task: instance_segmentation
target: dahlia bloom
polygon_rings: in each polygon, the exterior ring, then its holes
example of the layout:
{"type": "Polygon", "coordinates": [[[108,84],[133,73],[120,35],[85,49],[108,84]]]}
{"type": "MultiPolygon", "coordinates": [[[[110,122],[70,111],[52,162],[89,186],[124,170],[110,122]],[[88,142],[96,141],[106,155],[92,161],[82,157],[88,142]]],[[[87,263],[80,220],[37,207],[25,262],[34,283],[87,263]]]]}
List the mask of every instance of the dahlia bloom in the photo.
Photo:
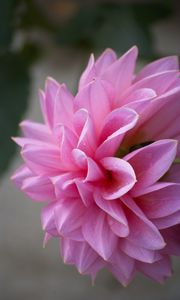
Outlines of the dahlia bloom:
{"type": "Polygon", "coordinates": [[[148,65],[138,73],[134,71],[138,48],[134,47],[117,60],[115,53],[109,49],[104,52],[97,61],[91,56],[87,67],[81,77],[76,97],[72,95],[64,84],[59,84],[53,78],[48,78],[46,82],[45,91],[40,91],[40,100],[44,124],[24,120],[21,124],[24,137],[14,138],[17,144],[22,147],[21,156],[25,162],[12,177],[16,185],[31,198],[36,201],[44,201],[48,203],[42,210],[42,227],[45,232],[45,244],[52,237],[59,238],[61,255],[65,263],[75,265],[80,273],[88,274],[94,279],[98,271],[104,267],[108,268],[123,285],[128,285],[137,270],[160,282],[171,275],[171,255],[180,255],[180,168],[176,163],[179,152],[180,122],[180,84],[177,59],[173,57],[163,58],[148,65]]]}

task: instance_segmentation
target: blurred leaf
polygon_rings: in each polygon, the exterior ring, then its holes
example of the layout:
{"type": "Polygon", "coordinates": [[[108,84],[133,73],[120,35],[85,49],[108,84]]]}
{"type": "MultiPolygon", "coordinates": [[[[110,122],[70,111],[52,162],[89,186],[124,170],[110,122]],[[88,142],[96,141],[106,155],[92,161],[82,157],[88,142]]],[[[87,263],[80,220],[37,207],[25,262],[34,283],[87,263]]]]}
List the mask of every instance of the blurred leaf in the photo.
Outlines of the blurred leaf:
{"type": "Polygon", "coordinates": [[[142,56],[149,57],[153,56],[153,50],[152,37],[146,23],[142,26],[139,21],[135,17],[135,13],[133,7],[129,5],[130,6],[125,6],[118,9],[112,9],[109,14],[105,8],[104,15],[104,20],[106,20],[101,28],[97,32],[95,39],[95,43],[97,48],[101,50],[108,47],[112,48],[118,52],[123,52],[134,45],[137,45],[140,50],[142,56]]]}
{"type": "Polygon", "coordinates": [[[71,19],[58,29],[56,36],[57,41],[62,45],[87,46],[90,48],[101,50],[108,47],[113,47],[117,52],[122,52],[126,50],[130,47],[135,44],[140,48],[140,52],[143,57],[150,58],[155,55],[153,48],[153,36],[151,30],[152,23],[168,16],[171,14],[171,5],[169,5],[169,1],[149,3],[145,4],[114,4],[109,1],[105,4],[93,5],[82,5],[79,11],[71,19]]]}
{"type": "Polygon", "coordinates": [[[26,64],[21,56],[17,54],[7,54],[0,56],[0,114],[0,154],[1,152],[0,161],[0,176],[7,168],[11,158],[15,151],[15,144],[10,140],[11,136],[17,135],[18,125],[27,107],[27,103],[29,92],[29,86],[30,80],[26,64]]]}
{"type": "Polygon", "coordinates": [[[13,14],[15,5],[15,1],[13,0],[7,0],[5,1],[1,0],[0,3],[0,50],[1,52],[5,50],[10,44],[12,39],[13,31],[13,14]]]}
{"type": "Polygon", "coordinates": [[[69,20],[64,25],[60,26],[55,34],[56,34],[56,40],[59,44],[63,45],[63,44],[79,46],[91,46],[92,44],[93,36],[97,27],[99,24],[99,11],[96,6],[92,5],[82,5],[76,14],[69,20]]]}
{"type": "Polygon", "coordinates": [[[54,27],[45,15],[44,16],[43,10],[38,4],[38,2],[34,0],[18,0],[19,2],[19,6],[21,5],[24,7],[23,8],[20,14],[19,27],[25,29],[33,29],[40,28],[44,30],[50,31],[54,29],[54,27]]]}

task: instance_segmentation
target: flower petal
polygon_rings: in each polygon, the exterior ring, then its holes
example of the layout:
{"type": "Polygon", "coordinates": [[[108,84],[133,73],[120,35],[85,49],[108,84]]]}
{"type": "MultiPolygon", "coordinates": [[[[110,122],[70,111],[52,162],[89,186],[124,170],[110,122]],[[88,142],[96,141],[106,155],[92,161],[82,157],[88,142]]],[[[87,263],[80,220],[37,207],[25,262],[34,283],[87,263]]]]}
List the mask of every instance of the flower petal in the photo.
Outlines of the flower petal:
{"type": "Polygon", "coordinates": [[[104,79],[112,83],[115,88],[115,99],[117,100],[123,92],[123,91],[129,87],[132,81],[138,51],[136,46],[134,46],[122,56],[112,64],[107,69],[102,76],[104,79]]]}
{"type": "Polygon", "coordinates": [[[23,158],[30,169],[32,169],[35,174],[40,175],[47,175],[49,176],[54,175],[58,173],[61,167],[60,162],[60,154],[57,148],[53,147],[44,147],[36,145],[26,145],[23,149],[21,153],[23,158]]]}
{"type": "Polygon", "coordinates": [[[154,264],[149,264],[141,262],[137,262],[136,265],[137,269],[147,276],[161,283],[163,283],[166,279],[172,275],[171,262],[169,257],[168,256],[164,256],[164,258],[158,261],[153,263],[154,264]]]}
{"type": "Polygon", "coordinates": [[[117,199],[129,191],[134,185],[136,181],[136,177],[133,169],[130,164],[123,160],[118,158],[112,157],[102,158],[101,162],[104,168],[109,172],[110,172],[111,176],[110,180],[104,181],[104,182],[100,188],[100,191],[104,199],[109,200],[117,199]]]}
{"type": "Polygon", "coordinates": [[[63,236],[68,237],[68,233],[70,233],[76,230],[81,227],[83,221],[83,217],[85,210],[84,206],[80,200],[78,199],[77,199],[68,198],[63,201],[60,201],[54,208],[54,215],[56,227],[58,231],[59,234],[63,236]]]}
{"type": "Polygon", "coordinates": [[[93,204],[87,211],[85,215],[83,225],[82,223],[82,228],[83,234],[85,239],[89,244],[103,259],[107,260],[112,254],[116,247],[117,243],[117,238],[111,230],[107,222],[106,215],[106,214],[93,204]]]}
{"type": "Polygon", "coordinates": [[[141,246],[133,244],[130,240],[125,239],[121,239],[120,244],[121,249],[129,256],[139,261],[148,263],[152,263],[156,261],[160,258],[161,258],[160,254],[156,254],[159,253],[153,250],[150,250],[146,249],[141,246]]]}
{"type": "Polygon", "coordinates": [[[171,183],[167,183],[166,186],[159,184],[158,185],[158,189],[156,189],[157,184],[155,187],[151,186],[142,196],[138,197],[138,204],[149,219],[155,219],[165,217],[176,212],[176,211],[180,210],[180,184],[171,183]]]}
{"type": "Polygon", "coordinates": [[[157,182],[168,170],[174,160],[176,155],[177,143],[175,140],[171,140],[167,140],[163,140],[156,142],[132,152],[123,158],[130,163],[134,170],[137,178],[137,182],[130,193],[135,197],[139,196],[139,195],[143,194],[143,190],[147,187],[157,182]]]}
{"type": "Polygon", "coordinates": [[[23,181],[22,189],[30,198],[36,201],[43,201],[54,200],[55,198],[54,187],[52,184],[52,183],[48,177],[40,176],[35,176],[27,178],[23,181]]]}
{"type": "Polygon", "coordinates": [[[119,249],[113,254],[113,255],[110,260],[110,262],[107,266],[108,268],[113,274],[120,282],[122,285],[127,286],[130,281],[131,281],[134,274],[135,268],[135,264],[133,259],[128,256],[119,249]]]}
{"type": "Polygon", "coordinates": [[[87,110],[93,122],[96,132],[100,132],[102,122],[108,113],[110,112],[112,103],[114,97],[112,89],[109,83],[98,79],[96,79],[81,90],[80,90],[75,98],[74,104],[76,110],[83,108],[87,110]]]}
{"type": "Polygon", "coordinates": [[[171,56],[163,58],[162,58],[155,61],[145,66],[137,75],[135,79],[135,82],[140,80],[151,75],[159,73],[166,71],[174,70],[178,70],[179,69],[178,58],[177,56],[171,56]]]}
{"type": "Polygon", "coordinates": [[[53,123],[55,127],[57,124],[61,124],[72,129],[73,111],[73,100],[74,100],[72,95],[68,90],[64,83],[58,90],[56,95],[54,107],[54,118],[53,123]]]}
{"type": "Polygon", "coordinates": [[[74,241],[66,238],[62,238],[61,241],[60,246],[61,250],[61,254],[65,263],[69,264],[73,264],[77,267],[78,271],[82,274],[89,274],[93,277],[95,277],[96,273],[104,266],[104,262],[103,261],[95,251],[89,246],[87,242],[81,241],[83,242],[74,241]]]}
{"type": "Polygon", "coordinates": [[[128,209],[127,213],[128,215],[128,220],[129,228],[130,232],[127,238],[129,241],[136,245],[144,248],[150,250],[157,250],[161,249],[165,247],[165,243],[163,239],[163,238],[158,230],[154,225],[143,213],[133,200],[127,195],[126,195],[121,198],[121,200],[128,209]]]}
{"type": "Polygon", "coordinates": [[[123,138],[125,133],[134,127],[137,122],[138,118],[138,117],[137,113],[133,110],[128,108],[120,108],[113,110],[107,117],[104,121],[104,125],[102,129],[101,134],[99,138],[99,146],[96,151],[96,159],[100,159],[106,156],[111,156],[115,154],[115,153],[118,149],[123,138]]]}
{"type": "Polygon", "coordinates": [[[21,188],[25,179],[30,177],[34,175],[33,174],[31,170],[24,164],[25,165],[20,166],[16,171],[11,177],[11,179],[15,184],[18,188],[21,188]]]}

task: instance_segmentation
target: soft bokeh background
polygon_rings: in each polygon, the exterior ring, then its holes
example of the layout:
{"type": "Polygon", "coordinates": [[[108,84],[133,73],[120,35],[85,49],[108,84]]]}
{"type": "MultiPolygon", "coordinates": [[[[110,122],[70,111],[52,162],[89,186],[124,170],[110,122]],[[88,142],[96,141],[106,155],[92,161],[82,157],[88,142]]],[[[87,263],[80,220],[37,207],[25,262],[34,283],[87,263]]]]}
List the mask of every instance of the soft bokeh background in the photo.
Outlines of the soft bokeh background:
{"type": "Polygon", "coordinates": [[[174,275],[162,286],[138,274],[129,287],[123,288],[106,270],[100,273],[93,288],[89,278],[79,275],[73,267],[63,265],[59,256],[58,244],[56,240],[50,242],[46,249],[42,248],[43,235],[39,217],[41,205],[32,202],[16,189],[9,179],[10,175],[21,162],[19,155],[14,155],[15,148],[9,137],[18,134],[18,122],[25,118],[41,121],[37,92],[39,87],[43,87],[47,74],[62,82],[66,82],[69,88],[75,93],[79,74],[85,66],[89,54],[93,51],[97,56],[105,47],[112,47],[120,54],[136,43],[140,50],[140,65],[159,57],[167,55],[180,54],[180,10],[179,1],[168,0],[158,1],[111,1],[29,0],[0,0],[0,176],[0,299],[5,300],[37,300],[61,299],[66,300],[102,299],[145,300],[180,300],[180,258],[174,261],[174,275]]]}

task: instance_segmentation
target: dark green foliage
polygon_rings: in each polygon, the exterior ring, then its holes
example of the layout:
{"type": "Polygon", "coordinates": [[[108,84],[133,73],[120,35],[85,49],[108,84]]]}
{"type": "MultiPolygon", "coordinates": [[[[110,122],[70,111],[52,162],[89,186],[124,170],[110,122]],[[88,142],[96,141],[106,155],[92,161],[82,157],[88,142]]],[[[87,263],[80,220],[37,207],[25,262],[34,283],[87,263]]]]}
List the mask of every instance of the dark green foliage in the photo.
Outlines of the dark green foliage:
{"type": "Polygon", "coordinates": [[[30,81],[26,64],[20,55],[16,54],[9,54],[0,55],[0,154],[0,175],[6,170],[10,160],[12,156],[15,151],[15,143],[11,141],[11,136],[17,135],[18,128],[18,124],[22,118],[22,116],[26,110],[27,106],[27,102],[29,91],[29,85],[30,81]]]}

